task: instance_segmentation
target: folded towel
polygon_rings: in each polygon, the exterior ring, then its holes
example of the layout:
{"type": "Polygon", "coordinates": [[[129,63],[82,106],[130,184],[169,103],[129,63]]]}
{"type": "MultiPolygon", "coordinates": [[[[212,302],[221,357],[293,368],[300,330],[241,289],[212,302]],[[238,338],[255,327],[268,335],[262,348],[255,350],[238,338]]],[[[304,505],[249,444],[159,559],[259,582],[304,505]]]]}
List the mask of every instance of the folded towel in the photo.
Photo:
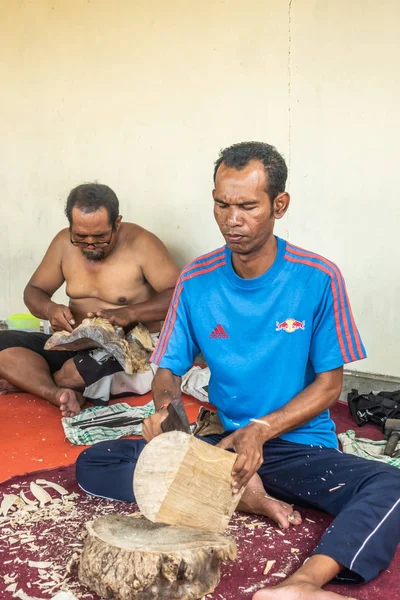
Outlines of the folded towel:
{"type": "Polygon", "coordinates": [[[62,423],[65,434],[69,441],[77,445],[91,445],[98,442],[116,439],[131,435],[141,435],[143,420],[155,412],[154,402],[152,401],[145,405],[137,407],[132,407],[125,403],[119,403],[104,407],[94,407],[82,410],[76,417],[66,417],[62,419],[62,423]]]}

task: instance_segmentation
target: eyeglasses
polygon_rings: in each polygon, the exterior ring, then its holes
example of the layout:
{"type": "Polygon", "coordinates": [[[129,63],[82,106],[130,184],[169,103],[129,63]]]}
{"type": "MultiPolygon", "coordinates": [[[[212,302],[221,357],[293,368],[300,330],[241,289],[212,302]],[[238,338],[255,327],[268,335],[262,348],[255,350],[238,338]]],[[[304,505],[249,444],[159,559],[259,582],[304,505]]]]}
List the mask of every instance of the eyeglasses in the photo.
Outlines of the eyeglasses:
{"type": "Polygon", "coordinates": [[[70,232],[70,241],[75,247],[82,248],[87,248],[91,246],[95,248],[103,248],[109,246],[112,240],[113,231],[109,240],[105,241],[90,243],[78,241],[73,240],[70,232]]]}

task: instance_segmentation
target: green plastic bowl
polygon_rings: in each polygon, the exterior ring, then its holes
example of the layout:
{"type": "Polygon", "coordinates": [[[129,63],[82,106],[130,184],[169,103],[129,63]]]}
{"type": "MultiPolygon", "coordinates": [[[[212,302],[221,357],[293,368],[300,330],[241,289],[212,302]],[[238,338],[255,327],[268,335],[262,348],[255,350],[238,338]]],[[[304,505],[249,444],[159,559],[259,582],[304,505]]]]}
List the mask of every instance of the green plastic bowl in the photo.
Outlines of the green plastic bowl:
{"type": "Polygon", "coordinates": [[[17,314],[10,315],[7,320],[7,325],[10,330],[35,331],[40,331],[40,320],[29,313],[15,313],[17,314]]]}

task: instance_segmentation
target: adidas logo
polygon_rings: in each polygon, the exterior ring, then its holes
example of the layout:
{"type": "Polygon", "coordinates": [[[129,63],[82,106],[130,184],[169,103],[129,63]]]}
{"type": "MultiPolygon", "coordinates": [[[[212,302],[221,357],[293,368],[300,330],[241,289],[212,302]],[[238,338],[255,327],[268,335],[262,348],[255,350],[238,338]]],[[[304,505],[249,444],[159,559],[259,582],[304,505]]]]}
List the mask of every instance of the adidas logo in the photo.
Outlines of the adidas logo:
{"type": "Polygon", "coordinates": [[[223,327],[222,327],[219,323],[211,333],[209,337],[213,339],[225,339],[229,338],[228,334],[226,332],[223,327]]]}

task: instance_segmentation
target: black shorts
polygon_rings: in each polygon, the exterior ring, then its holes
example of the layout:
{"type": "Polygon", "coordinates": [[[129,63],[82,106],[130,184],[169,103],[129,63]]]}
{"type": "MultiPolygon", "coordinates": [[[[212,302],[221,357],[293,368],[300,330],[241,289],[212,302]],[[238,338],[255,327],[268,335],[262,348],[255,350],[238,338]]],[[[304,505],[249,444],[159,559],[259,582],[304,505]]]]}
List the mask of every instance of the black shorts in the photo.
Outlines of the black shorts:
{"type": "MultiPolygon", "coordinates": [[[[48,364],[51,374],[57,373],[69,359],[73,359],[77,370],[85,383],[84,395],[94,403],[98,400],[103,403],[109,401],[113,376],[118,373],[123,372],[123,368],[118,361],[105,350],[101,348],[76,352],[72,351],[45,350],[44,347],[50,335],[37,332],[27,332],[15,330],[0,331],[0,351],[18,347],[28,349],[42,356],[48,364]]],[[[121,395],[119,387],[127,389],[125,395],[130,395],[135,388],[131,389],[122,382],[121,386],[115,385],[117,389],[116,394],[121,395]]],[[[147,388],[141,393],[146,393],[150,388],[148,383],[147,388]]]]}
{"type": "Polygon", "coordinates": [[[44,349],[45,344],[51,336],[43,333],[35,332],[27,332],[15,330],[0,331],[0,351],[11,348],[20,347],[30,350],[42,356],[46,361],[52,374],[60,370],[64,363],[75,356],[78,352],[66,351],[49,351],[44,349]]]}
{"type": "Polygon", "coordinates": [[[135,373],[131,375],[127,375],[117,360],[103,348],[96,348],[92,350],[82,350],[78,352],[70,352],[66,350],[45,350],[44,347],[47,341],[51,336],[44,333],[10,330],[0,331],[0,351],[10,348],[25,348],[43,357],[49,366],[51,374],[56,373],[72,357],[79,374],[85,383],[84,396],[96,404],[105,404],[113,396],[120,397],[135,394],[145,394],[150,391],[154,373],[152,369],[143,373],[135,373]]]}

